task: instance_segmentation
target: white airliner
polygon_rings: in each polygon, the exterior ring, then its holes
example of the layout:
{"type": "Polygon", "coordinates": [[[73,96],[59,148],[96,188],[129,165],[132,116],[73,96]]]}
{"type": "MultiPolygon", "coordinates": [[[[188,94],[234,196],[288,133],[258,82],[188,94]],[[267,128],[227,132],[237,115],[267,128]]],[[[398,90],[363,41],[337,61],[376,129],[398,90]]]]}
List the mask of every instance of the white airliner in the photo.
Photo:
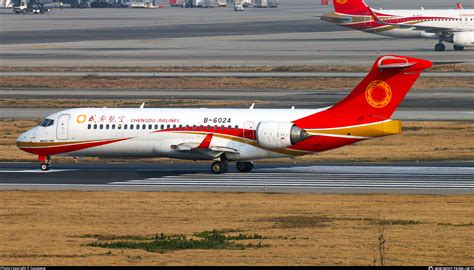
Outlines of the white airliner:
{"type": "Polygon", "coordinates": [[[110,157],[165,157],[194,160],[213,160],[211,168],[214,173],[223,173],[228,171],[228,161],[236,161],[238,171],[247,172],[252,170],[254,160],[262,159],[301,156],[336,148],[372,138],[397,134],[401,132],[401,122],[389,119],[395,110],[424,69],[431,67],[432,63],[425,60],[401,56],[387,55],[378,58],[370,72],[347,97],[334,106],[320,109],[174,109],[136,108],[83,108],[64,110],[49,116],[37,126],[19,136],[17,140],[17,146],[24,151],[38,155],[42,170],[49,170],[52,155],[110,157]]]}
{"type": "Polygon", "coordinates": [[[326,21],[335,23],[342,26],[366,32],[385,36],[403,38],[417,38],[436,39],[439,41],[435,47],[435,51],[444,51],[446,48],[443,42],[454,43],[454,50],[462,50],[466,47],[474,47],[474,9],[463,9],[459,3],[457,9],[435,10],[426,10],[422,8],[417,10],[375,10],[366,5],[363,0],[333,0],[335,11],[324,15],[320,18],[326,21]]]}

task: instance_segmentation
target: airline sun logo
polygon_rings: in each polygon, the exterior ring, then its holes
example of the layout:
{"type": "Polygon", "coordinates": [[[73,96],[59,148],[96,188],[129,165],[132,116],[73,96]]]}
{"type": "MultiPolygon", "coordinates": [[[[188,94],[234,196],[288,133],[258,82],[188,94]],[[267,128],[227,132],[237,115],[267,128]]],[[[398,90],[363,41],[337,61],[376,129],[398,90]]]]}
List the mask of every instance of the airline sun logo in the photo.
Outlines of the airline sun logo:
{"type": "Polygon", "coordinates": [[[378,80],[371,82],[367,87],[365,93],[366,100],[368,104],[375,108],[383,108],[388,105],[392,97],[392,92],[390,87],[386,82],[378,80]]]}
{"type": "Polygon", "coordinates": [[[77,123],[78,123],[80,124],[85,122],[86,120],[86,116],[85,114],[81,114],[77,116],[76,119],[77,123]]]}
{"type": "Polygon", "coordinates": [[[347,0],[336,0],[337,3],[342,5],[347,3],[349,1],[347,0]]]}

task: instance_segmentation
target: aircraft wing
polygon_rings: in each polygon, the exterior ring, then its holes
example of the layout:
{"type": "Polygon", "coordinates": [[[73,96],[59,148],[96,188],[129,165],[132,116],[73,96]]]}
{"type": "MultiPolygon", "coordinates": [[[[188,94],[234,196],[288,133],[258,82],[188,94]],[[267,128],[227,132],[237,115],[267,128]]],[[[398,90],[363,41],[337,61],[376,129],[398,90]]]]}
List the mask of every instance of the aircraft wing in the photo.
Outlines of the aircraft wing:
{"type": "Polygon", "coordinates": [[[209,133],[204,139],[201,143],[182,143],[174,146],[174,149],[178,151],[192,151],[201,153],[214,157],[220,156],[223,153],[238,153],[238,150],[233,148],[222,146],[217,146],[211,145],[212,137],[213,137],[213,133],[209,133]]]}
{"type": "Polygon", "coordinates": [[[446,33],[463,32],[470,31],[474,31],[474,29],[469,30],[465,29],[456,28],[448,27],[444,27],[424,26],[411,24],[397,23],[393,23],[387,22],[379,18],[373,10],[369,7],[368,8],[368,9],[372,17],[377,23],[387,25],[395,26],[399,28],[408,29],[412,28],[413,29],[422,30],[429,33],[441,33],[439,32],[446,33]]]}

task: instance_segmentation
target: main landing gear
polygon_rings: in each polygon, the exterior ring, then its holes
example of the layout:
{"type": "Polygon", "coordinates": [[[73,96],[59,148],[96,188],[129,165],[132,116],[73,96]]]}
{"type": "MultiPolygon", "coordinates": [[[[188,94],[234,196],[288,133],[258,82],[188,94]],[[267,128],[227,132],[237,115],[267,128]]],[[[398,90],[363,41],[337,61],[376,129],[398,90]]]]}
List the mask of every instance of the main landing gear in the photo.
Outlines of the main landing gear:
{"type": "Polygon", "coordinates": [[[435,47],[435,51],[441,52],[439,51],[445,51],[446,47],[443,43],[439,42],[441,43],[436,44],[435,47]]]}
{"type": "Polygon", "coordinates": [[[463,51],[464,49],[464,47],[462,46],[454,45],[453,48],[454,46],[454,50],[459,51],[463,51]]]}
{"type": "Polygon", "coordinates": [[[254,164],[251,162],[237,162],[236,166],[238,171],[243,172],[249,172],[253,170],[254,164]]]}
{"type": "MultiPolygon", "coordinates": [[[[220,174],[228,172],[229,168],[228,162],[224,160],[220,160],[212,163],[211,168],[212,172],[216,174],[220,174]]],[[[241,172],[251,172],[254,166],[252,162],[237,162],[236,166],[238,171],[241,172]]]]}
{"type": "Polygon", "coordinates": [[[229,167],[228,163],[225,161],[216,161],[212,163],[211,168],[212,172],[216,174],[220,174],[225,173],[228,171],[229,167]]]}
{"type": "Polygon", "coordinates": [[[40,169],[43,171],[48,171],[50,169],[51,165],[51,157],[49,156],[39,156],[38,159],[41,163],[40,165],[40,169]]]}

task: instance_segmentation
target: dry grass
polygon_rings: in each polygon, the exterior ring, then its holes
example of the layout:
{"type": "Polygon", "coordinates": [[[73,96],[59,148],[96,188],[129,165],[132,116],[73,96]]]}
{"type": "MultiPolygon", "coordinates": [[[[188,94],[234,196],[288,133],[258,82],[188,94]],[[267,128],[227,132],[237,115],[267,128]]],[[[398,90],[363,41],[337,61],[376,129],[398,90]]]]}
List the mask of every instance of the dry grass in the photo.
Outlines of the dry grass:
{"type": "Polygon", "coordinates": [[[378,264],[376,248],[378,223],[373,221],[393,220],[412,221],[386,224],[388,245],[386,265],[472,265],[474,261],[471,245],[474,240],[474,226],[454,226],[473,222],[474,196],[388,195],[336,195],[288,194],[212,193],[105,192],[33,191],[2,191],[0,195],[0,264],[5,265],[243,265],[367,265],[378,264]],[[269,247],[240,250],[194,250],[176,251],[163,254],[139,250],[98,248],[85,245],[97,239],[80,237],[84,235],[152,236],[158,233],[192,235],[193,233],[213,229],[238,229],[246,234],[257,233],[266,237],[261,242],[269,247]],[[286,222],[287,226],[280,226],[279,222],[286,222]]]}
{"type": "MultiPolygon", "coordinates": [[[[293,66],[40,66],[36,67],[32,66],[6,66],[0,67],[0,72],[367,72],[371,67],[358,65],[354,66],[340,65],[295,65],[293,66]]],[[[444,65],[435,65],[427,72],[474,72],[474,65],[470,64],[448,64],[444,65]]]]}
{"type": "MultiPolygon", "coordinates": [[[[245,78],[229,77],[207,78],[194,77],[170,78],[109,77],[88,76],[84,77],[0,77],[0,87],[22,87],[63,88],[69,89],[73,88],[98,89],[208,89],[212,90],[233,89],[283,89],[308,90],[352,88],[359,83],[360,78],[329,78],[325,77],[281,78],[264,77],[258,78],[245,78]]],[[[422,78],[417,81],[414,87],[419,89],[436,88],[450,88],[454,87],[465,88],[474,88],[474,77],[470,77],[457,80],[450,78],[422,78]]]]}
{"type": "MultiPolygon", "coordinates": [[[[474,138],[474,122],[415,122],[409,121],[404,123],[404,132],[399,135],[374,139],[362,142],[356,144],[325,152],[297,158],[297,162],[320,162],[343,161],[404,161],[459,160],[474,160],[474,141],[466,138],[474,138]]],[[[26,120],[2,119],[0,127],[0,160],[7,161],[36,161],[36,156],[23,152],[15,147],[15,140],[19,134],[29,129],[37,124],[39,120],[26,120]]],[[[286,159],[278,159],[271,162],[294,162],[294,160],[286,159]]],[[[68,158],[55,157],[55,161],[72,161],[68,158]]],[[[164,159],[145,159],[149,161],[160,161],[164,159]]],[[[98,160],[85,158],[82,161],[98,160]]],[[[119,158],[113,161],[121,161],[119,158]]]]}

